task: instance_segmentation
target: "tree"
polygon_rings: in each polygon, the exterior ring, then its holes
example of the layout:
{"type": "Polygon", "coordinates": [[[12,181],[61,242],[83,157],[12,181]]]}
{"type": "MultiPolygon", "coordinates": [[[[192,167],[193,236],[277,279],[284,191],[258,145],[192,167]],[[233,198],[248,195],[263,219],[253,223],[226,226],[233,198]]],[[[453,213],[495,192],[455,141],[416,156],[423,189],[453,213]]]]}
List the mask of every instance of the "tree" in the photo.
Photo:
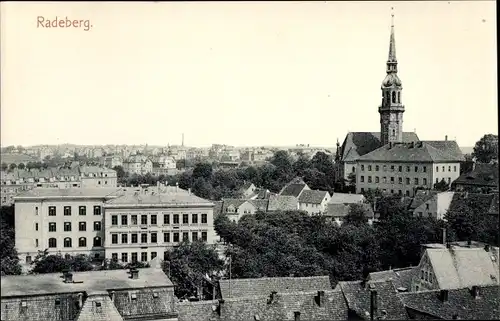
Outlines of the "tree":
{"type": "Polygon", "coordinates": [[[193,179],[202,178],[206,180],[210,180],[212,178],[213,170],[212,165],[208,163],[197,163],[194,168],[193,171],[192,175],[193,179]]]}
{"type": "Polygon", "coordinates": [[[13,226],[9,226],[2,217],[1,223],[0,244],[0,249],[1,271],[2,275],[17,275],[21,274],[21,267],[19,263],[18,253],[15,248],[14,239],[14,231],[13,226]]]}
{"type": "Polygon", "coordinates": [[[360,226],[368,223],[367,222],[367,221],[369,213],[367,209],[366,204],[351,204],[349,207],[349,211],[344,220],[344,224],[350,224],[356,226],[360,226]]]}
{"type": "Polygon", "coordinates": [[[493,160],[498,160],[498,135],[490,134],[486,134],[478,141],[476,143],[473,150],[472,156],[474,156],[478,162],[484,163],[488,163],[493,160]]]}
{"type": "Polygon", "coordinates": [[[18,169],[23,170],[25,169],[25,164],[24,163],[20,163],[18,166],[18,169]]]}
{"type": "Polygon", "coordinates": [[[1,169],[2,171],[6,171],[8,169],[8,165],[6,163],[2,163],[1,165],[1,169]]]}
{"type": "Polygon", "coordinates": [[[9,168],[11,171],[17,168],[17,165],[15,163],[11,163],[9,167],[9,168]]]}
{"type": "Polygon", "coordinates": [[[123,180],[126,176],[126,174],[123,168],[123,167],[118,165],[118,166],[113,167],[113,171],[114,169],[117,173],[117,178],[119,181],[123,180]]]}
{"type": "Polygon", "coordinates": [[[89,256],[82,254],[75,256],[67,256],[63,257],[60,253],[54,254],[48,254],[47,250],[43,251],[39,251],[39,254],[35,258],[32,263],[33,268],[30,273],[34,274],[41,273],[51,273],[62,272],[66,270],[77,271],[91,271],[96,267],[91,263],[91,259],[89,256]]]}
{"type": "Polygon", "coordinates": [[[434,184],[434,189],[438,191],[447,191],[449,188],[449,184],[443,179],[439,182],[434,184]]]}

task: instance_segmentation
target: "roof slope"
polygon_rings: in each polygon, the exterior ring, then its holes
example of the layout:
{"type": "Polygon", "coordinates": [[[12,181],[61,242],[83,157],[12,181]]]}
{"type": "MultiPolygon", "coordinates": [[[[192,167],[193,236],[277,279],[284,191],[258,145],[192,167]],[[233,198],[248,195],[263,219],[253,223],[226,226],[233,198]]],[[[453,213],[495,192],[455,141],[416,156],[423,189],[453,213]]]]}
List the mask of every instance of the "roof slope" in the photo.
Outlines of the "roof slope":
{"type": "Polygon", "coordinates": [[[417,190],[417,191],[410,205],[409,209],[415,210],[413,209],[415,209],[421,205],[435,197],[438,193],[438,191],[432,190],[417,190]]]}
{"type": "Polygon", "coordinates": [[[432,146],[437,149],[442,151],[454,157],[463,161],[465,161],[465,159],[462,151],[455,140],[441,140],[439,141],[423,141],[423,142],[432,146]]]}
{"type": "Polygon", "coordinates": [[[336,193],[333,193],[330,200],[329,199],[329,204],[347,204],[358,203],[362,203],[365,199],[364,195],[360,194],[337,193],[336,193]]]}
{"type": "Polygon", "coordinates": [[[412,142],[410,143],[405,143],[387,144],[379,148],[360,157],[359,160],[370,161],[401,162],[413,162],[417,161],[422,162],[459,162],[463,160],[455,155],[450,155],[446,150],[444,151],[437,149],[428,143],[420,142],[412,142]]]}
{"type": "Polygon", "coordinates": [[[106,292],[102,293],[98,293],[90,294],[85,301],[81,310],[80,311],[78,317],[74,320],[79,321],[121,321],[124,319],[122,317],[111,300],[109,294],[106,292]]]}
{"type": "Polygon", "coordinates": [[[473,185],[477,186],[498,187],[499,177],[499,168],[498,164],[488,164],[476,163],[474,168],[471,172],[464,173],[457,178],[453,183],[455,185],[473,185]]]}
{"type": "Polygon", "coordinates": [[[301,203],[316,204],[320,204],[324,201],[328,194],[329,193],[325,191],[313,190],[304,190],[300,195],[298,199],[299,202],[301,203]]]}
{"type": "Polygon", "coordinates": [[[280,211],[297,210],[298,208],[298,202],[297,198],[293,196],[275,195],[271,195],[269,199],[268,209],[266,210],[271,211],[280,211]]]}
{"type": "Polygon", "coordinates": [[[287,196],[291,196],[298,197],[301,193],[306,187],[307,185],[304,183],[295,183],[287,185],[281,192],[280,195],[287,196]]]}

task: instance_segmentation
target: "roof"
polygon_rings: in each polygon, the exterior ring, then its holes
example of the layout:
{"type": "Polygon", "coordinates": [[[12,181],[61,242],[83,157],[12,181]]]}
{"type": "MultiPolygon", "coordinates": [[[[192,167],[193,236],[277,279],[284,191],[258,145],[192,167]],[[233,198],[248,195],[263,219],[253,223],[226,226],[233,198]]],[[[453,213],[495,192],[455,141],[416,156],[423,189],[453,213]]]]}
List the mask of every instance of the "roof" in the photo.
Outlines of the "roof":
{"type": "MultiPolygon", "coordinates": [[[[381,146],[380,136],[380,132],[351,132],[347,134],[347,135],[342,145],[341,150],[341,161],[346,162],[356,161],[359,157],[364,155],[373,151],[381,146]]],[[[417,134],[413,132],[403,132],[403,142],[410,142],[419,140],[417,134]]]]}
{"type": "Polygon", "coordinates": [[[466,205],[473,209],[475,213],[479,214],[483,214],[488,213],[492,202],[495,197],[495,194],[471,193],[466,192],[462,193],[455,192],[453,196],[448,211],[454,211],[460,209],[460,205],[466,205]]]}
{"type": "Polygon", "coordinates": [[[298,202],[297,198],[293,196],[275,195],[271,195],[269,198],[268,211],[280,211],[297,210],[298,208],[298,202]]]}
{"type": "Polygon", "coordinates": [[[440,150],[427,143],[421,142],[413,142],[409,143],[405,143],[387,144],[358,158],[358,160],[367,161],[401,162],[433,162],[431,163],[440,162],[458,162],[463,161],[463,157],[461,158],[454,154],[449,154],[447,150],[440,150]]]}
{"type": "Polygon", "coordinates": [[[115,188],[110,188],[104,187],[92,188],[36,188],[26,191],[19,193],[15,199],[32,199],[55,198],[71,197],[86,198],[107,198],[116,197],[116,193],[121,189],[115,188]]]}
{"type": "Polygon", "coordinates": [[[102,166],[89,166],[85,165],[80,167],[80,172],[83,173],[116,173],[116,171],[102,166]]]}
{"type": "Polygon", "coordinates": [[[317,204],[321,204],[325,199],[329,195],[327,191],[311,190],[304,190],[300,195],[298,199],[299,203],[317,204]]]}
{"type": "Polygon", "coordinates": [[[412,278],[415,272],[415,267],[407,267],[409,268],[404,268],[387,270],[383,271],[373,272],[369,274],[369,282],[391,281],[396,289],[400,288],[404,288],[408,290],[411,288],[411,284],[412,278]]]}
{"type": "Polygon", "coordinates": [[[253,183],[251,182],[245,182],[241,188],[241,189],[246,190],[252,187],[253,183]]]}
{"type": "Polygon", "coordinates": [[[223,213],[226,213],[228,208],[231,206],[232,206],[236,209],[240,207],[243,204],[249,201],[245,199],[223,199],[222,202],[222,207],[221,209],[223,213]]]}
{"type": "Polygon", "coordinates": [[[259,210],[265,212],[267,211],[269,200],[267,199],[250,199],[252,200],[248,200],[248,202],[255,206],[257,210],[259,210]]]}
{"type": "Polygon", "coordinates": [[[285,187],[281,192],[280,195],[287,196],[291,196],[298,197],[303,190],[307,187],[307,184],[303,183],[293,183],[286,186],[285,187]]]}
{"type": "Polygon", "coordinates": [[[78,315],[75,319],[75,321],[120,321],[124,320],[116,308],[109,295],[107,292],[101,294],[97,293],[98,294],[89,295],[85,301],[78,315]],[[99,307],[95,306],[100,303],[99,307]]]}
{"type": "Polygon", "coordinates": [[[330,200],[329,199],[329,204],[347,204],[358,203],[362,203],[365,199],[364,195],[360,194],[337,193],[336,193],[333,193],[330,200]]]}
{"type": "Polygon", "coordinates": [[[498,215],[499,215],[499,194],[497,193],[495,193],[492,200],[490,204],[490,207],[488,211],[489,214],[498,215]]]}
{"type": "Polygon", "coordinates": [[[407,315],[406,310],[401,300],[399,299],[397,291],[391,281],[371,282],[365,286],[363,285],[362,281],[349,281],[345,282],[339,282],[338,286],[339,286],[347,302],[349,310],[354,311],[361,319],[370,320],[371,298],[370,290],[371,292],[373,290],[377,292],[378,314],[386,312],[385,320],[402,320],[407,319],[407,315]]]}
{"type": "Polygon", "coordinates": [[[498,187],[499,175],[499,168],[498,164],[490,164],[476,163],[473,170],[469,172],[464,173],[457,178],[453,183],[455,185],[468,185],[479,186],[494,187],[498,187]]]}
{"type": "Polygon", "coordinates": [[[439,285],[440,289],[451,289],[467,287],[474,285],[484,285],[499,284],[498,255],[494,260],[494,248],[488,252],[483,248],[472,248],[456,246],[451,246],[451,248],[427,248],[425,252],[428,257],[433,269],[436,280],[439,285]]]}
{"type": "Polygon", "coordinates": [[[479,287],[479,297],[475,298],[471,289],[467,288],[456,289],[448,291],[448,298],[446,302],[443,302],[440,297],[440,291],[425,291],[404,293],[400,293],[399,296],[407,308],[422,312],[439,319],[450,320],[455,318],[465,320],[496,320],[500,319],[500,286],[495,285],[491,286],[479,287]]]}
{"type": "Polygon", "coordinates": [[[423,142],[432,146],[435,148],[455,157],[456,159],[460,159],[461,161],[465,161],[465,159],[462,151],[457,142],[453,140],[441,140],[437,141],[423,141],[423,142]]]}
{"type": "Polygon", "coordinates": [[[415,195],[411,203],[409,208],[413,210],[420,206],[421,205],[435,197],[438,193],[438,191],[432,190],[420,190],[416,191],[415,195]]]}
{"type": "Polygon", "coordinates": [[[1,153],[0,158],[1,158],[1,162],[4,163],[8,164],[15,163],[17,164],[22,163],[35,162],[40,160],[26,154],[14,153],[1,153]]]}
{"type": "Polygon", "coordinates": [[[219,282],[221,293],[223,299],[230,298],[240,298],[256,296],[269,296],[273,290],[279,293],[300,292],[310,291],[331,290],[332,288],[329,276],[315,276],[313,277],[285,277],[263,278],[234,279],[230,280],[220,280],[219,282]]]}
{"type": "Polygon", "coordinates": [[[82,283],[63,283],[62,273],[52,273],[32,275],[12,276],[1,276],[1,296],[19,296],[60,293],[102,291],[126,289],[134,289],[154,287],[169,287],[174,285],[161,269],[149,268],[139,269],[139,279],[131,279],[128,270],[112,270],[77,272],[73,272],[73,278],[74,282],[83,281],[82,283]]]}
{"type": "Polygon", "coordinates": [[[129,156],[125,161],[124,159],[124,163],[142,163],[151,162],[151,161],[147,156],[140,154],[135,154],[137,155],[133,155],[129,156]]]}
{"type": "Polygon", "coordinates": [[[335,217],[344,217],[348,215],[350,207],[350,205],[346,204],[333,204],[329,203],[327,206],[327,211],[326,215],[328,216],[335,217]]]}
{"type": "Polygon", "coordinates": [[[108,200],[105,206],[113,207],[115,205],[139,205],[143,206],[152,205],[177,205],[181,204],[214,206],[214,204],[187,191],[175,187],[167,186],[166,189],[160,190],[157,191],[155,187],[153,187],[148,191],[127,192],[115,198],[108,200]]]}

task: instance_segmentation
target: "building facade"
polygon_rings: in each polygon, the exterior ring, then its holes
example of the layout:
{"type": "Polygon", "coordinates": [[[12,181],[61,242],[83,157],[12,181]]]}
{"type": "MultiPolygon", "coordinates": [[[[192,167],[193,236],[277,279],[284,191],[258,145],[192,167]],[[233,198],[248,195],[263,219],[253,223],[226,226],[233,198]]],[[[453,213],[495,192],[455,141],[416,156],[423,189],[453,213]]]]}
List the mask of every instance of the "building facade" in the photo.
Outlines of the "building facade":
{"type": "Polygon", "coordinates": [[[137,155],[133,155],[126,159],[123,163],[123,167],[124,171],[133,174],[144,175],[153,171],[153,162],[148,157],[144,155],[139,154],[137,155]]]}
{"type": "Polygon", "coordinates": [[[81,166],[80,169],[80,174],[81,186],[86,188],[103,187],[117,187],[117,171],[105,167],[91,166],[81,166]]]}

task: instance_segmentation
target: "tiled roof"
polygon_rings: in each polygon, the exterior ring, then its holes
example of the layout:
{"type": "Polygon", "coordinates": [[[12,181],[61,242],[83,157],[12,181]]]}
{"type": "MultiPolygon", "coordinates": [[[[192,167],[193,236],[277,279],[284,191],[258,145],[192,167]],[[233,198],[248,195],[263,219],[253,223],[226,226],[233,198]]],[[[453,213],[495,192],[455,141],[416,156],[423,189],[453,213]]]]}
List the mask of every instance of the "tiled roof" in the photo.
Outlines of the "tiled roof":
{"type": "MultiPolygon", "coordinates": [[[[341,161],[345,162],[354,161],[361,156],[362,156],[373,151],[381,146],[380,137],[380,132],[351,132],[347,134],[341,149],[341,161]]],[[[403,142],[410,142],[419,140],[417,134],[413,132],[403,132],[403,142]]]]}
{"type": "Polygon", "coordinates": [[[180,189],[170,192],[164,192],[156,193],[153,188],[151,192],[143,193],[144,192],[128,193],[107,201],[105,205],[122,205],[126,204],[135,205],[159,205],[164,204],[168,205],[181,204],[190,204],[205,205],[209,206],[214,204],[209,201],[196,196],[186,191],[180,189]]]}
{"type": "Polygon", "coordinates": [[[455,192],[449,207],[449,211],[454,211],[460,208],[460,205],[466,204],[467,205],[474,209],[474,212],[484,214],[488,212],[490,208],[492,202],[496,194],[469,193],[459,193],[455,192]]]}
{"type": "Polygon", "coordinates": [[[144,163],[150,161],[151,161],[147,156],[140,154],[135,154],[137,155],[132,155],[127,158],[124,162],[125,163],[144,163]]]}
{"type": "Polygon", "coordinates": [[[404,293],[400,293],[399,296],[407,308],[411,311],[411,309],[424,313],[433,318],[447,320],[455,319],[470,320],[496,320],[500,319],[500,286],[495,285],[491,286],[479,287],[479,297],[475,298],[471,289],[467,288],[456,289],[448,291],[448,299],[444,303],[440,297],[440,291],[425,291],[404,293]]]}
{"type": "Polygon", "coordinates": [[[455,159],[460,159],[461,161],[465,161],[465,159],[462,151],[455,140],[441,140],[439,141],[423,141],[423,142],[432,146],[437,149],[455,157],[455,159]]]}
{"type": "Polygon", "coordinates": [[[297,184],[293,183],[295,184],[290,184],[285,187],[281,192],[280,195],[287,196],[291,196],[298,197],[302,191],[306,188],[307,185],[305,183],[297,184]]]}
{"type": "Polygon", "coordinates": [[[91,294],[90,294],[85,301],[82,308],[79,313],[75,321],[120,321],[124,320],[111,300],[108,292],[91,294]]]}
{"type": "Polygon", "coordinates": [[[492,200],[490,204],[490,207],[488,212],[489,214],[498,215],[499,213],[499,194],[497,193],[495,193],[492,200]]]}
{"type": "Polygon", "coordinates": [[[1,296],[15,296],[47,294],[92,291],[102,291],[135,288],[145,288],[153,286],[174,286],[162,270],[151,268],[139,269],[139,279],[131,279],[128,270],[109,270],[101,271],[73,272],[73,278],[74,282],[83,281],[82,283],[64,283],[62,277],[62,273],[51,273],[34,275],[12,276],[1,276],[1,296]]]}
{"type": "Polygon", "coordinates": [[[435,277],[440,289],[453,289],[467,287],[475,285],[484,285],[499,284],[498,258],[492,259],[494,248],[488,252],[483,248],[471,248],[455,246],[451,246],[451,248],[429,248],[425,250],[433,269],[435,277]]]}
{"type": "Polygon", "coordinates": [[[253,184],[254,183],[248,182],[247,182],[243,184],[242,189],[245,190],[249,189],[253,184]]]}
{"type": "Polygon", "coordinates": [[[269,200],[267,199],[257,199],[253,200],[249,200],[248,202],[254,205],[257,209],[258,210],[265,212],[267,211],[269,200]]]}
{"type": "Polygon", "coordinates": [[[336,217],[346,217],[349,212],[350,206],[345,204],[330,204],[330,202],[327,206],[327,216],[336,217]]]}
{"type": "Polygon", "coordinates": [[[332,289],[329,276],[316,276],[314,277],[285,277],[263,278],[236,279],[228,280],[224,279],[219,281],[221,293],[223,299],[230,298],[239,298],[257,296],[269,296],[273,290],[282,293],[311,291],[330,290],[332,289]]]}
{"type": "Polygon", "coordinates": [[[324,191],[314,190],[304,190],[300,195],[298,199],[299,203],[317,204],[321,204],[325,199],[328,195],[328,192],[324,191]]]}
{"type": "Polygon", "coordinates": [[[86,166],[86,165],[80,167],[80,172],[83,173],[114,173],[117,172],[113,170],[105,167],[95,166],[86,166]]]}
{"type": "Polygon", "coordinates": [[[373,272],[369,274],[369,282],[391,281],[396,289],[400,288],[404,288],[408,290],[410,289],[411,285],[412,278],[415,272],[415,267],[410,267],[408,268],[404,268],[388,270],[383,271],[373,272]]]}
{"type": "Polygon", "coordinates": [[[269,199],[268,209],[266,210],[271,211],[286,211],[297,210],[298,208],[298,201],[296,197],[292,196],[275,195],[271,195],[269,199]]]}
{"type": "Polygon", "coordinates": [[[447,150],[443,151],[438,149],[427,143],[421,142],[412,142],[410,143],[397,143],[392,145],[387,144],[377,149],[358,158],[358,160],[371,161],[400,162],[413,162],[417,161],[422,162],[459,162],[463,160],[454,155],[448,154],[447,150]]]}
{"type": "Polygon", "coordinates": [[[355,313],[361,318],[366,320],[370,320],[371,299],[371,290],[377,291],[378,314],[380,315],[385,313],[385,320],[403,320],[407,319],[407,314],[404,306],[401,300],[399,299],[398,294],[391,281],[375,282],[371,282],[363,286],[362,281],[350,281],[346,282],[339,282],[339,286],[347,302],[348,308],[355,313]]]}
{"type": "Polygon", "coordinates": [[[330,200],[329,199],[329,204],[345,204],[360,203],[364,201],[365,199],[364,195],[360,194],[337,193],[336,193],[333,193],[330,200]]]}
{"type": "Polygon", "coordinates": [[[59,188],[35,188],[18,194],[16,198],[34,198],[57,197],[76,197],[97,198],[116,197],[116,193],[120,192],[118,188],[112,188],[103,187],[99,188],[67,188],[63,189],[59,188]]]}
{"type": "Polygon", "coordinates": [[[228,208],[231,206],[232,206],[236,209],[246,202],[249,202],[245,199],[231,199],[227,198],[229,199],[223,199],[222,202],[222,213],[226,213],[228,208]]]}
{"type": "Polygon", "coordinates": [[[174,313],[174,304],[172,301],[172,291],[165,288],[151,288],[138,291],[126,290],[114,291],[114,303],[116,308],[125,320],[138,320],[133,317],[135,316],[144,316],[139,320],[165,320],[170,315],[174,313]],[[133,300],[130,299],[133,294],[135,296],[133,300]]]}
{"type": "Polygon", "coordinates": [[[54,321],[70,321],[75,320],[79,310],[77,305],[78,299],[77,295],[73,293],[64,293],[66,294],[53,295],[32,296],[28,298],[24,297],[12,297],[8,298],[2,297],[1,302],[1,307],[0,311],[1,315],[1,320],[8,321],[45,321],[49,320],[54,321]],[[55,306],[56,299],[58,300],[59,306],[55,306]],[[23,301],[25,302],[23,306],[23,301]]]}
{"type": "Polygon", "coordinates": [[[430,200],[438,194],[438,191],[432,190],[418,190],[415,195],[411,203],[409,208],[411,209],[415,209],[429,200],[430,200]]]}
{"type": "Polygon", "coordinates": [[[498,164],[488,164],[476,163],[475,168],[471,171],[463,174],[453,182],[453,185],[472,185],[476,186],[497,187],[499,180],[499,168],[498,164]]]}

